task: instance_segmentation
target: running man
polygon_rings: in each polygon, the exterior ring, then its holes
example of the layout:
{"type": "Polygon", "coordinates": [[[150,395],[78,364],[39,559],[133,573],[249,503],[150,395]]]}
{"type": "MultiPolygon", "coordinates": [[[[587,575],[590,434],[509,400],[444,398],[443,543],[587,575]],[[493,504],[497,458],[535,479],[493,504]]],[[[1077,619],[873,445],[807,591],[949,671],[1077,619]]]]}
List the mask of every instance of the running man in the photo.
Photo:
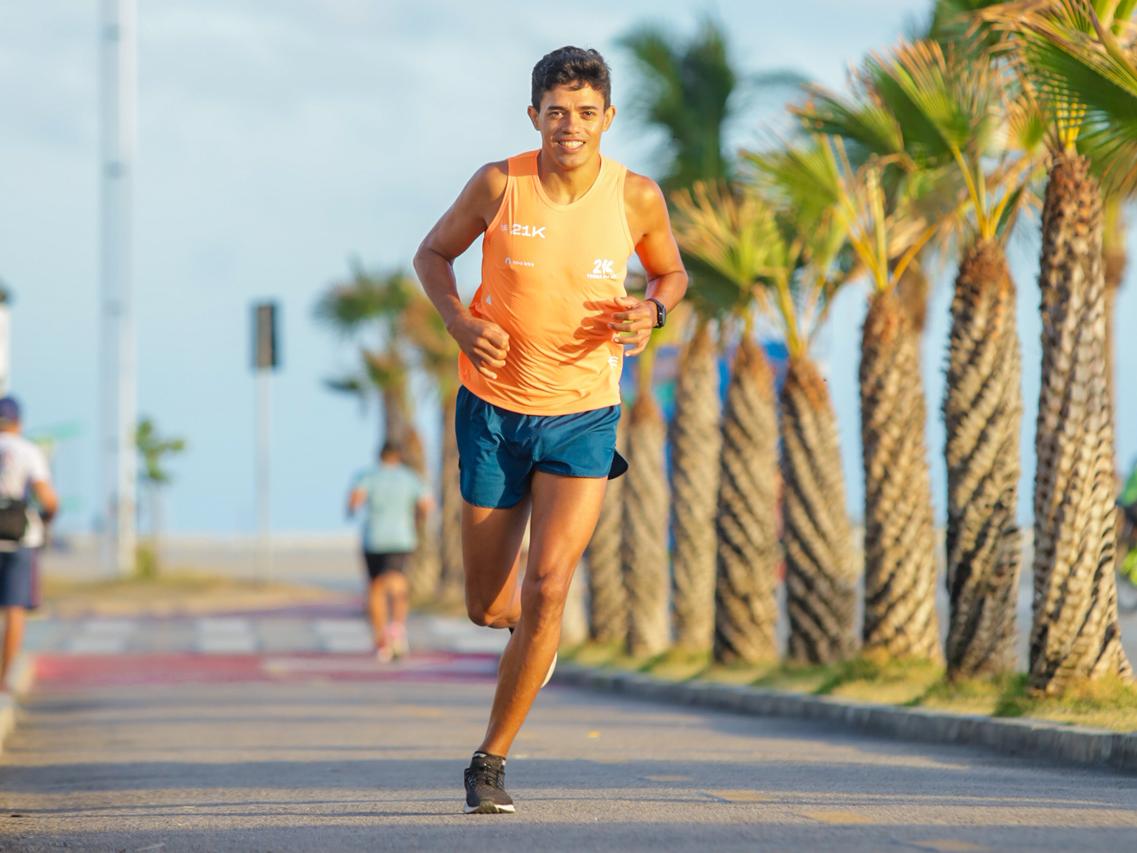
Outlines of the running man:
{"type": "Polygon", "coordinates": [[[389,441],[381,448],[378,465],[363,472],[356,478],[349,496],[347,510],[349,518],[366,505],[363,533],[363,556],[368,577],[367,606],[378,660],[385,663],[408,654],[406,622],[408,611],[408,587],[405,573],[417,543],[417,533],[431,507],[431,500],[426,486],[417,474],[403,463],[400,449],[389,441]]]}
{"type": "Polygon", "coordinates": [[[35,551],[45,545],[44,523],[50,521],[59,508],[58,498],[52,485],[47,461],[40,449],[21,434],[21,407],[15,398],[7,396],[0,399],[0,609],[4,613],[5,625],[0,658],[0,692],[9,691],[13,664],[22,647],[26,609],[33,604],[33,576],[35,551]],[[38,512],[31,507],[33,497],[38,506],[38,512]]]}
{"type": "Polygon", "coordinates": [[[476,624],[512,630],[504,652],[486,734],[464,775],[467,813],[515,812],[504,786],[506,756],[555,660],[565,599],[572,575],[597,523],[607,479],[627,468],[615,452],[616,425],[620,415],[619,380],[625,355],[637,355],[686,291],[687,277],[671,229],[664,197],[656,183],[600,155],[600,140],[615,118],[607,64],[597,51],[566,46],[543,57],[533,70],[529,118],[540,135],[541,149],[482,166],[424,240],[415,257],[415,268],[425,289],[460,348],[460,390],[456,420],[463,500],[463,547],[468,614],[476,624]],[[459,297],[452,262],[483,234],[481,284],[468,308],[459,297]],[[649,278],[644,301],[629,297],[624,287],[628,258],[635,252],[649,278]],[[519,546],[530,522],[530,552],[524,579],[518,588],[519,546]]]}

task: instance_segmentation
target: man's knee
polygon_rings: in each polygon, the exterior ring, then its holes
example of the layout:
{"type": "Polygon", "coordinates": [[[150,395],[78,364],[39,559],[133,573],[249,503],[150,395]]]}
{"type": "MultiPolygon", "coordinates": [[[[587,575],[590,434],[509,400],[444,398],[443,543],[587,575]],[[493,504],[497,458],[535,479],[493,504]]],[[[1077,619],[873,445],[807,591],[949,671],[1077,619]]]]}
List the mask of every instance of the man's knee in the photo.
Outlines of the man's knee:
{"type": "Polygon", "coordinates": [[[524,611],[533,615],[540,621],[559,619],[563,611],[567,597],[571,578],[563,575],[548,575],[526,579],[522,591],[522,607],[524,611]]]}
{"type": "Polygon", "coordinates": [[[468,596],[466,602],[468,617],[474,624],[485,627],[498,628],[505,628],[510,627],[510,615],[506,609],[498,607],[493,604],[488,604],[476,597],[468,596]]]}

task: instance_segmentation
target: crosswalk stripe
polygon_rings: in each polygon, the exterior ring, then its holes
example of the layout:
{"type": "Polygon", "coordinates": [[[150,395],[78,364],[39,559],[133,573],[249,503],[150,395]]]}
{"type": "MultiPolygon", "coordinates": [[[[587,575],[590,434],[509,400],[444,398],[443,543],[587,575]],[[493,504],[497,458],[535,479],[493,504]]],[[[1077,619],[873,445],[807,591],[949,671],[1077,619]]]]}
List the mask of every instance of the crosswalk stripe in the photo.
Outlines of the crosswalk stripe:
{"type": "Polygon", "coordinates": [[[90,619],[81,622],[78,631],[64,644],[68,651],[77,654],[113,654],[125,651],[132,635],[138,627],[136,620],[122,619],[90,619]]]}
{"type": "Polygon", "coordinates": [[[250,653],[256,651],[259,643],[249,620],[238,618],[202,618],[195,621],[195,637],[193,645],[194,650],[200,653],[250,653]]]}
{"type": "Polygon", "coordinates": [[[370,635],[358,637],[334,637],[324,638],[321,644],[321,651],[339,653],[346,653],[367,652],[373,650],[373,641],[370,635]]]}
{"type": "Polygon", "coordinates": [[[355,636],[368,633],[369,629],[361,619],[319,619],[314,622],[314,629],[318,635],[339,636],[355,636]]]}
{"type": "Polygon", "coordinates": [[[74,654],[115,654],[125,652],[127,644],[127,637],[111,636],[104,637],[80,634],[67,644],[67,651],[74,654]]]}

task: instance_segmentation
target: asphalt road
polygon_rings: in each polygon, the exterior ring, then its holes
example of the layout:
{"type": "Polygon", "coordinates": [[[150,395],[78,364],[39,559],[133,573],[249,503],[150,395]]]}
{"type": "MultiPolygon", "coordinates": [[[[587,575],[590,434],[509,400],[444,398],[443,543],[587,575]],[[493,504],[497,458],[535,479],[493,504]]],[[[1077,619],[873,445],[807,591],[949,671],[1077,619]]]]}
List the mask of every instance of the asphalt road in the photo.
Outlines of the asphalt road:
{"type": "Polygon", "coordinates": [[[663,706],[553,686],[545,691],[508,764],[507,783],[519,807],[517,816],[463,816],[461,770],[481,734],[492,688],[493,655],[422,655],[401,668],[381,669],[358,654],[51,657],[0,760],[0,850],[347,850],[747,850],[933,850],[1131,850],[1137,838],[1137,777],[1026,762],[967,749],[885,741],[807,723],[663,706]]]}

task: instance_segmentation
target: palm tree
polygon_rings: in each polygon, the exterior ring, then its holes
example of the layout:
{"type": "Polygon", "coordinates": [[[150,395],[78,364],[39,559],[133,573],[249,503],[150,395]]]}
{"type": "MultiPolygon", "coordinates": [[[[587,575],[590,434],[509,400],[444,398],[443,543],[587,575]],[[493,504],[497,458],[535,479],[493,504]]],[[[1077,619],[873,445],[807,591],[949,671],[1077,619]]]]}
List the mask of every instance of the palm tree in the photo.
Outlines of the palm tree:
{"type": "Polygon", "coordinates": [[[141,463],[139,474],[145,487],[150,521],[150,538],[148,560],[140,558],[138,562],[138,572],[144,576],[154,576],[160,571],[161,557],[161,539],[163,527],[162,490],[170,483],[172,478],[165,464],[168,457],[184,452],[187,446],[186,439],[161,437],[152,418],[145,417],[140,420],[135,431],[135,444],[141,463]]]}
{"type": "Polygon", "coordinates": [[[787,611],[789,619],[789,657],[798,662],[824,664],[844,660],[856,650],[855,601],[859,574],[847,510],[836,415],[827,385],[810,352],[811,342],[827,318],[834,296],[857,272],[846,229],[833,207],[813,191],[818,175],[830,175],[832,163],[817,143],[749,157],[760,185],[773,201],[779,228],[770,245],[779,249],[771,254],[772,265],[765,276],[769,298],[783,327],[789,359],[780,399],[783,450],[781,458],[784,487],[784,539],[787,561],[787,611]]]}
{"type": "Polygon", "coordinates": [[[900,46],[890,58],[874,60],[874,73],[890,87],[901,125],[928,127],[935,132],[916,136],[921,148],[909,154],[937,167],[946,166],[962,183],[965,197],[957,218],[964,246],[954,289],[944,416],[947,429],[947,580],[950,597],[950,616],[946,652],[950,677],[998,674],[1015,668],[1015,616],[1021,558],[1020,535],[1016,520],[1020,466],[1019,439],[1022,417],[1020,351],[1015,320],[1015,287],[1008,268],[1004,246],[1017,212],[1030,196],[1025,187],[1038,157],[1045,125],[1027,91],[1015,96],[1007,66],[976,42],[966,40],[943,47],[935,40],[900,46]]]}
{"type": "MultiPolygon", "coordinates": [[[[383,415],[383,439],[401,445],[405,462],[424,477],[428,474],[422,441],[414,427],[408,389],[411,373],[410,357],[400,321],[404,313],[421,292],[415,281],[399,270],[380,275],[369,274],[358,262],[353,262],[348,280],[333,284],[318,301],[315,310],[315,316],[345,338],[364,339],[360,346],[360,369],[345,376],[326,380],[326,386],[335,391],[356,395],[365,403],[374,395],[381,399],[383,415]]],[[[408,578],[413,599],[420,602],[432,598],[438,583],[440,568],[437,539],[421,535],[408,578]]]]}
{"type": "Polygon", "coordinates": [[[812,101],[795,111],[809,130],[830,136],[822,147],[830,167],[813,173],[817,195],[833,205],[858,260],[869,274],[872,290],[862,332],[859,378],[861,395],[861,430],[865,487],[865,615],[862,636],[866,651],[889,657],[911,657],[938,660],[941,656],[935,607],[935,543],[925,431],[926,414],[917,331],[898,294],[919,255],[937,231],[941,201],[939,176],[921,171],[905,151],[905,139],[931,129],[901,127],[891,95],[895,94],[870,64],[859,78],[853,100],[847,100],[814,86],[812,101]]]}
{"type": "MultiPolygon", "coordinates": [[[[695,310],[679,357],[673,414],[667,434],[670,449],[673,612],[676,649],[697,653],[710,651],[713,635],[716,550],[714,521],[718,497],[721,407],[718,368],[719,350],[714,331],[724,317],[733,287],[708,269],[692,272],[687,301],[695,310]]],[[[787,72],[774,72],[745,77],[735,68],[725,27],[708,17],[691,38],[683,43],[655,25],[638,28],[623,39],[639,73],[631,112],[646,125],[663,131],[667,139],[662,184],[669,194],[690,187],[695,181],[730,182],[737,170],[725,144],[724,131],[739,110],[741,98],[759,83],[765,93],[801,83],[800,78],[787,72]]]]}
{"type": "Polygon", "coordinates": [[[711,19],[705,19],[694,36],[684,44],[654,24],[640,27],[623,37],[621,44],[630,52],[638,72],[637,93],[631,110],[648,124],[664,130],[668,136],[667,166],[660,182],[666,193],[690,186],[698,180],[730,181],[733,170],[730,159],[726,156],[723,137],[724,128],[731,115],[739,80],[732,63],[724,29],[711,19]]]}
{"type": "MultiPolygon", "coordinates": [[[[667,434],[670,450],[671,517],[674,642],[677,649],[692,653],[709,652],[713,639],[715,568],[715,516],[718,493],[720,433],[720,402],[717,347],[712,328],[720,313],[710,300],[701,297],[708,291],[694,274],[688,294],[697,311],[679,357],[674,412],[667,434]]],[[[671,192],[699,180],[728,180],[734,168],[724,146],[723,132],[734,111],[739,80],[722,26],[707,18],[690,41],[681,43],[656,26],[641,27],[623,38],[623,45],[632,55],[638,75],[633,112],[646,124],[666,132],[668,144],[662,187],[671,192]]],[[[672,317],[671,328],[680,324],[672,317]]]]}
{"type": "Polygon", "coordinates": [[[464,596],[464,576],[461,527],[462,503],[459,485],[459,468],[455,424],[457,395],[460,384],[458,378],[458,346],[445,327],[441,317],[427,298],[418,292],[407,306],[401,321],[404,333],[417,352],[417,364],[433,381],[440,401],[441,469],[441,494],[439,536],[440,575],[437,586],[437,599],[446,604],[461,602],[464,596]]]}
{"type": "Polygon", "coordinates": [[[1136,4],[1131,0],[1061,0],[1046,4],[1003,4],[986,15],[1005,27],[1052,116],[1052,160],[1043,208],[1043,235],[1040,277],[1042,325],[1042,380],[1035,443],[1037,461],[1034,495],[1034,602],[1030,649],[1030,686],[1040,693],[1059,693],[1077,678],[1133,674],[1120,640],[1114,571],[1116,543],[1114,435],[1106,369],[1107,294],[1104,275],[1102,193],[1094,168],[1107,185],[1132,191],[1137,182],[1137,67],[1122,39],[1136,4]]]}
{"type": "MultiPolygon", "coordinates": [[[[1021,13],[1037,10],[1041,3],[1034,1],[1009,3],[1004,0],[937,0],[929,30],[929,37],[948,43],[967,42],[972,49],[977,35],[987,47],[1007,49],[1007,31],[1014,32],[1021,13]]],[[[1105,258],[1105,334],[1106,380],[1110,390],[1110,411],[1115,423],[1117,414],[1113,389],[1114,369],[1113,362],[1114,344],[1113,333],[1115,302],[1123,280],[1127,262],[1125,205],[1134,197],[1134,188],[1125,189],[1113,181],[1102,186],[1103,198],[1104,231],[1102,235],[1105,258]]],[[[1134,0],[1105,0],[1081,6],[1081,27],[1087,30],[1093,26],[1085,12],[1086,8],[1093,11],[1100,19],[1109,19],[1109,29],[1120,32],[1129,29],[1128,40],[1132,42],[1130,19],[1137,4],[1134,0]]],[[[1103,160],[1090,149],[1088,153],[1093,166],[1104,165],[1103,160]]],[[[1087,93],[1090,99],[1098,98],[1102,91],[1095,87],[1087,93]]],[[[1115,157],[1105,156],[1105,163],[1115,163],[1115,157]]],[[[1123,108],[1121,122],[1126,121],[1123,108]]]]}
{"type": "Polygon", "coordinates": [[[731,304],[734,327],[742,326],[733,360],[723,420],[720,477],[715,526],[717,535],[713,656],[720,663],[756,663],[777,658],[775,579],[777,555],[777,431],[772,368],[754,340],[754,298],[770,244],[772,218],[753,193],[699,184],[691,192],[674,196],[676,236],[689,257],[695,279],[717,280],[732,285],[731,304]]]}
{"type": "Polygon", "coordinates": [[[369,273],[356,261],[352,261],[350,278],[333,284],[320,298],[315,309],[315,317],[346,339],[365,339],[360,349],[361,369],[324,382],[330,390],[356,395],[365,402],[377,392],[383,404],[382,439],[402,444],[406,442],[408,433],[413,429],[407,392],[410,371],[404,346],[399,334],[398,320],[418,291],[416,284],[400,270],[377,276],[369,273]]]}
{"type": "Polygon", "coordinates": [[[679,237],[688,252],[722,268],[730,265],[726,256],[735,251],[729,225],[748,213],[758,217],[756,224],[743,223],[740,231],[764,246],[763,261],[754,267],[764,287],[758,291],[783,326],[790,362],[780,398],[783,450],[781,461],[785,492],[784,503],[789,657],[797,662],[831,663],[848,657],[855,647],[855,603],[857,574],[845,501],[836,419],[826,384],[809,354],[810,338],[823,322],[832,297],[851,272],[843,231],[832,210],[817,206],[808,181],[799,180],[799,171],[826,167],[819,148],[746,156],[757,168],[761,186],[769,200],[740,205],[733,196],[714,196],[702,187],[680,201],[679,237]]]}

